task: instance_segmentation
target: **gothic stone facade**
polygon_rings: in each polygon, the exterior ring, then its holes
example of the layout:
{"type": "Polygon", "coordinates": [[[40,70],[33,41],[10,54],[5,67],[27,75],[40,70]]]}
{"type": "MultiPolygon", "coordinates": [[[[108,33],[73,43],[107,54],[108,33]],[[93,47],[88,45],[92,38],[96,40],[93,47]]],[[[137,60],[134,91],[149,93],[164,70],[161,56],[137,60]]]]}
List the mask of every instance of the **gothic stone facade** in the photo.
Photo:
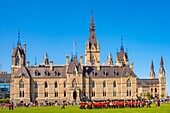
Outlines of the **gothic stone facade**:
{"type": "Polygon", "coordinates": [[[117,99],[135,99],[138,97],[146,97],[148,92],[154,97],[165,97],[166,91],[166,82],[163,58],[161,57],[159,76],[158,78],[155,78],[154,66],[152,61],[151,68],[150,79],[139,79],[133,70],[133,63],[129,64],[128,54],[124,50],[123,43],[118,53],[117,51],[115,64],[113,64],[113,59],[111,54],[109,54],[107,61],[101,65],[100,60],[100,46],[96,38],[94,20],[93,16],[92,18],[90,26],[90,33],[89,38],[85,47],[85,56],[80,56],[79,62],[77,56],[72,56],[71,60],[69,60],[69,56],[66,56],[66,65],[53,65],[53,61],[49,61],[48,55],[45,54],[43,63],[39,65],[29,66],[29,62],[26,63],[26,45],[25,43],[23,49],[20,42],[20,33],[18,37],[18,42],[16,48],[13,48],[12,55],[11,81],[10,86],[10,97],[11,101],[16,102],[22,102],[20,101],[29,102],[33,102],[35,101],[41,102],[68,101],[79,101],[91,99],[92,100],[104,100],[108,99],[112,100],[117,99]],[[85,62],[83,64],[83,57],[85,62]]]}

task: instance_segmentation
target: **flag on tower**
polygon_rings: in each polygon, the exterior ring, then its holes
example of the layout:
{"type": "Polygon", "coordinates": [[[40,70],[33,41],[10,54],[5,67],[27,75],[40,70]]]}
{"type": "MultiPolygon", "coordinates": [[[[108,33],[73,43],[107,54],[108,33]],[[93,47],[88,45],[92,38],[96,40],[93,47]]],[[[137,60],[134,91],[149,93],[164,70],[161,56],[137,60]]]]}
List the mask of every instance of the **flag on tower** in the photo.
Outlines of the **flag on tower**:
{"type": "Polygon", "coordinates": [[[75,45],[78,43],[74,42],[75,45]]]}

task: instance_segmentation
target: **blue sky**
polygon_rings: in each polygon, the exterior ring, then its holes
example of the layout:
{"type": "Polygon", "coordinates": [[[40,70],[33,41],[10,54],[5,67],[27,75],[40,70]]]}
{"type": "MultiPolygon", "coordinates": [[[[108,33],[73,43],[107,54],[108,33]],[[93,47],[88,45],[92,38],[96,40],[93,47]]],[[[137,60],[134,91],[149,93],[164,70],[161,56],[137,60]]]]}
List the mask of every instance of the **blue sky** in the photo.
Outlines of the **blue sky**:
{"type": "MultiPolygon", "coordinates": [[[[128,53],[130,62],[134,62],[135,73],[141,78],[148,78],[149,76],[151,60],[154,61],[156,75],[158,75],[161,54],[163,56],[165,65],[167,81],[167,86],[169,86],[170,74],[169,70],[170,68],[170,45],[169,47],[170,39],[170,1],[168,0],[35,0],[24,1],[22,0],[1,0],[0,3],[0,59],[2,66],[1,70],[5,70],[10,72],[11,64],[11,58],[13,43],[16,47],[18,28],[21,32],[21,43],[27,43],[27,58],[33,65],[36,57],[39,64],[43,59],[43,55],[47,52],[51,60],[53,60],[55,64],[65,64],[65,57],[68,53],[70,55],[72,51],[72,46],[73,40],[77,42],[76,49],[78,56],[84,54],[85,50],[85,44],[89,36],[89,28],[91,17],[91,10],[93,7],[97,38],[99,40],[101,49],[101,63],[105,62],[109,52],[113,54],[115,64],[115,57],[117,50],[117,48],[120,49],[120,42],[121,36],[123,36],[124,46],[128,53]]],[[[170,88],[167,87],[167,92],[170,96],[170,88]]]]}

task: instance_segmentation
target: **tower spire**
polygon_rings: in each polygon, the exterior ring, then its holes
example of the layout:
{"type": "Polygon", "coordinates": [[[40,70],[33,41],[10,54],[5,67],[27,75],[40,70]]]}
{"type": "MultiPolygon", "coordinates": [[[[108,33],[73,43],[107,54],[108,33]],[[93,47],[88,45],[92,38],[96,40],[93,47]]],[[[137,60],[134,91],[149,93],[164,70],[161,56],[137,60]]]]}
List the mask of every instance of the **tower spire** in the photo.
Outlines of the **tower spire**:
{"type": "Polygon", "coordinates": [[[160,66],[164,66],[164,63],[162,55],[161,54],[160,66]]]}
{"type": "Polygon", "coordinates": [[[155,78],[154,65],[153,61],[152,59],[151,65],[150,78],[150,79],[154,79],[155,78]]]}
{"type": "Polygon", "coordinates": [[[121,45],[120,50],[123,51],[124,51],[123,41],[123,37],[121,35],[121,45]]]}
{"type": "Polygon", "coordinates": [[[91,13],[91,17],[92,15],[90,26],[90,31],[95,31],[94,19],[93,10],[92,8],[91,13]]]}
{"type": "Polygon", "coordinates": [[[151,70],[155,69],[154,68],[153,60],[152,59],[151,66],[151,70]]]}
{"type": "Polygon", "coordinates": [[[18,30],[18,38],[17,45],[21,45],[20,38],[20,30],[18,30]]]}

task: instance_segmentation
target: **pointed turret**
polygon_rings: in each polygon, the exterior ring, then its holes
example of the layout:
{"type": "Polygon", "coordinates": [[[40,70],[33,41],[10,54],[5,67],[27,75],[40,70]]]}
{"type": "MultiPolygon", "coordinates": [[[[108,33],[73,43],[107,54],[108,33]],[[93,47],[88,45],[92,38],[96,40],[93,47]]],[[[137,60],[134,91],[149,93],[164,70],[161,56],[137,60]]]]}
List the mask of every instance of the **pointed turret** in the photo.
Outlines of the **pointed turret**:
{"type": "Polygon", "coordinates": [[[113,60],[112,55],[113,54],[109,53],[108,58],[108,64],[112,65],[113,64],[113,60]]]}
{"type": "Polygon", "coordinates": [[[155,77],[154,66],[153,61],[152,59],[151,65],[150,78],[150,79],[154,79],[155,77]]]}
{"type": "Polygon", "coordinates": [[[12,54],[12,66],[16,66],[20,68],[20,66],[24,66],[23,65],[25,66],[26,62],[26,44],[23,50],[21,45],[20,38],[20,32],[18,29],[18,37],[17,46],[15,47],[13,47],[12,54]]]}
{"type": "Polygon", "coordinates": [[[164,77],[165,76],[165,72],[164,65],[163,57],[161,55],[160,66],[159,73],[160,77],[164,77]]]}
{"type": "Polygon", "coordinates": [[[124,51],[123,40],[121,36],[121,41],[120,52],[117,52],[116,59],[116,65],[120,66],[120,67],[124,66],[128,66],[128,61],[129,61],[127,52],[124,51]]]}
{"type": "Polygon", "coordinates": [[[47,52],[46,54],[45,52],[44,59],[41,65],[49,65],[49,60],[47,52]]]}

